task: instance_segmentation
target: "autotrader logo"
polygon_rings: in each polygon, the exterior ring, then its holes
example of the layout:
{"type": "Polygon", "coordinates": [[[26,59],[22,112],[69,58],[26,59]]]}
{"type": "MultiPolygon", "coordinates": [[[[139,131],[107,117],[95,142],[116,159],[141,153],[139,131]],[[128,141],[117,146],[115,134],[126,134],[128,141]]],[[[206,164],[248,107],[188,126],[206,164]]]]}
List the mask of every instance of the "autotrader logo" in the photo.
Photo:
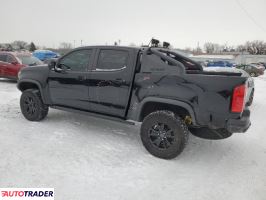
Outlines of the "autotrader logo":
{"type": "Polygon", "coordinates": [[[0,188],[0,200],[29,200],[36,200],[34,199],[43,200],[54,200],[54,188],[0,188]]]}

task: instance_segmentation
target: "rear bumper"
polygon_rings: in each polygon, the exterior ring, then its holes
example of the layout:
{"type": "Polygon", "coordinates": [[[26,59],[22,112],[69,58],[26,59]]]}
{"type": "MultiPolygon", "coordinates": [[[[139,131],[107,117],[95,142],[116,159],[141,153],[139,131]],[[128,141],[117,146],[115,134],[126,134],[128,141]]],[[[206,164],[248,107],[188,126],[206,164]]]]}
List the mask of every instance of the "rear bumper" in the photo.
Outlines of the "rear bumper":
{"type": "Polygon", "coordinates": [[[229,132],[234,133],[241,133],[246,132],[248,128],[249,128],[251,124],[250,119],[250,111],[249,109],[245,109],[242,114],[241,118],[237,119],[229,119],[227,123],[226,128],[229,132]]]}

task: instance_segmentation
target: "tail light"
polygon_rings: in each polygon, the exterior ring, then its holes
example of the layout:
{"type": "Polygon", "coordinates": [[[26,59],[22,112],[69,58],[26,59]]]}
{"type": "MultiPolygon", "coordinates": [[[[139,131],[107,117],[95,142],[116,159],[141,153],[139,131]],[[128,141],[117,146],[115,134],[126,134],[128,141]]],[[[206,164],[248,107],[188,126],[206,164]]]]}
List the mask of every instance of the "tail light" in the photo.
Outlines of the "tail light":
{"type": "Polygon", "coordinates": [[[235,87],[233,93],[232,103],[231,106],[231,112],[239,113],[243,112],[244,107],[245,103],[246,86],[247,85],[242,85],[235,87]]]}

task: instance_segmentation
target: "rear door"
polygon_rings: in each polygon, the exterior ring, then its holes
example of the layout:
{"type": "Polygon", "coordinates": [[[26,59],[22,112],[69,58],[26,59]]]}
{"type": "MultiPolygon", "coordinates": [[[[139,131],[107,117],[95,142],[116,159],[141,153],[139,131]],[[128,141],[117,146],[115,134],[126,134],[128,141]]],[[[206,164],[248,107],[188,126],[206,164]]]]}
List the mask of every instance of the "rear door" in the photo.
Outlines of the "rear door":
{"type": "Polygon", "coordinates": [[[80,49],[69,53],[60,59],[57,64],[57,70],[51,70],[49,76],[48,80],[50,92],[51,100],[54,105],[58,105],[86,110],[89,110],[89,105],[88,98],[89,94],[88,79],[89,72],[88,71],[89,67],[92,63],[94,54],[94,49],[80,49]]]}
{"type": "Polygon", "coordinates": [[[101,48],[97,50],[96,58],[92,69],[89,76],[89,99],[91,110],[95,112],[108,114],[114,116],[120,117],[124,117],[127,109],[130,93],[134,75],[135,65],[136,59],[135,54],[133,49],[123,48],[101,48]]]}

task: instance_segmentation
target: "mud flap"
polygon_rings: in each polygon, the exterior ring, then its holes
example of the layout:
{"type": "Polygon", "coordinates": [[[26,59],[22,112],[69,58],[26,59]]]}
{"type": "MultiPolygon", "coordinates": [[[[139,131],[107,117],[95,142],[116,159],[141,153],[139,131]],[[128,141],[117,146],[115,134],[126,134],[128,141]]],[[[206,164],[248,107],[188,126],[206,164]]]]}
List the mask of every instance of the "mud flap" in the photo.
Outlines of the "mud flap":
{"type": "Polygon", "coordinates": [[[201,138],[206,139],[215,140],[224,139],[229,137],[233,134],[225,129],[211,129],[207,128],[203,127],[205,128],[189,128],[189,131],[194,135],[201,138]]]}

